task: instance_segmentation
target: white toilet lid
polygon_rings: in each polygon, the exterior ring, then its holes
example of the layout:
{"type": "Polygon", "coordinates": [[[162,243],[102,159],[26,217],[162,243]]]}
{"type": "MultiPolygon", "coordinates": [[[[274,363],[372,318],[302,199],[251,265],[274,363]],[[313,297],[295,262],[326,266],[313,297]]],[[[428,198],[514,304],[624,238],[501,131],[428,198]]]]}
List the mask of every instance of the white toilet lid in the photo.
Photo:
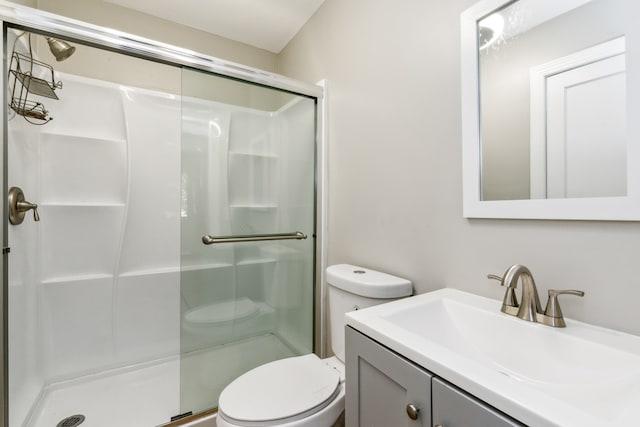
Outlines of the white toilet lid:
{"type": "Polygon", "coordinates": [[[226,418],[248,424],[280,420],[300,416],[308,416],[325,407],[325,402],[331,401],[338,389],[340,381],[339,374],[313,354],[274,361],[256,368],[240,376],[225,388],[219,397],[219,410],[226,418]]]}

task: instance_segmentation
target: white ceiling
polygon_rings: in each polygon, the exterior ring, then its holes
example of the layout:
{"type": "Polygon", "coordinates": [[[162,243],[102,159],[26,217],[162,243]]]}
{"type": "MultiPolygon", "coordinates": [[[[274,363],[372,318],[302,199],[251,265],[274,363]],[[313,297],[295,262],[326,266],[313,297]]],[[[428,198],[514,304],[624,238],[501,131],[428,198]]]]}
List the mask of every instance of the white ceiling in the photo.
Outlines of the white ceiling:
{"type": "Polygon", "coordinates": [[[273,52],[279,53],[320,6],[325,0],[172,0],[104,0],[107,2],[115,4],[231,39],[273,52]]]}

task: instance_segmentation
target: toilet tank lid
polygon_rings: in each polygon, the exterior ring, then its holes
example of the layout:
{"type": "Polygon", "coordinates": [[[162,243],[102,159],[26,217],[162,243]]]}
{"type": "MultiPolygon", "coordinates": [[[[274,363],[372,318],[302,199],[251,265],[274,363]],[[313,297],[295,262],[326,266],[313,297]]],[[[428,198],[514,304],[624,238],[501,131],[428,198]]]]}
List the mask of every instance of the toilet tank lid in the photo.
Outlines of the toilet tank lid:
{"type": "Polygon", "coordinates": [[[327,283],[332,286],[357,295],[371,298],[384,299],[404,297],[412,294],[412,285],[409,280],[373,270],[348,264],[331,265],[326,269],[327,275],[327,283]]]}

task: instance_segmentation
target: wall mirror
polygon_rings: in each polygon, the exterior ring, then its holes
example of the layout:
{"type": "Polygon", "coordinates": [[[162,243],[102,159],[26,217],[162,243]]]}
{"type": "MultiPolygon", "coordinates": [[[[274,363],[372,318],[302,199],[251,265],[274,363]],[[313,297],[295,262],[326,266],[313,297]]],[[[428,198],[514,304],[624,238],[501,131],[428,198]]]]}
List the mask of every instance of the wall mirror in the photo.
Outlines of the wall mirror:
{"type": "Polygon", "coordinates": [[[640,145],[639,105],[640,65],[640,4],[635,0],[482,0],[461,15],[462,67],[463,175],[464,217],[617,220],[640,220],[640,145]]]}

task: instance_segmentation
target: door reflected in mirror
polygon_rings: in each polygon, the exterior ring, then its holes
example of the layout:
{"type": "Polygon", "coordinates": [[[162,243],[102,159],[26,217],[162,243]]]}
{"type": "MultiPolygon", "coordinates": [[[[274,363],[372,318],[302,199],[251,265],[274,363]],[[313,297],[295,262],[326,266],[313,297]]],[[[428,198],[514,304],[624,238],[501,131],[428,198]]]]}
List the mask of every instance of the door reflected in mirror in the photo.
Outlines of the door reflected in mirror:
{"type": "Polygon", "coordinates": [[[479,82],[481,201],[511,200],[621,197],[627,195],[627,99],[624,26],[625,22],[624,0],[518,0],[477,21],[479,82]]]}

